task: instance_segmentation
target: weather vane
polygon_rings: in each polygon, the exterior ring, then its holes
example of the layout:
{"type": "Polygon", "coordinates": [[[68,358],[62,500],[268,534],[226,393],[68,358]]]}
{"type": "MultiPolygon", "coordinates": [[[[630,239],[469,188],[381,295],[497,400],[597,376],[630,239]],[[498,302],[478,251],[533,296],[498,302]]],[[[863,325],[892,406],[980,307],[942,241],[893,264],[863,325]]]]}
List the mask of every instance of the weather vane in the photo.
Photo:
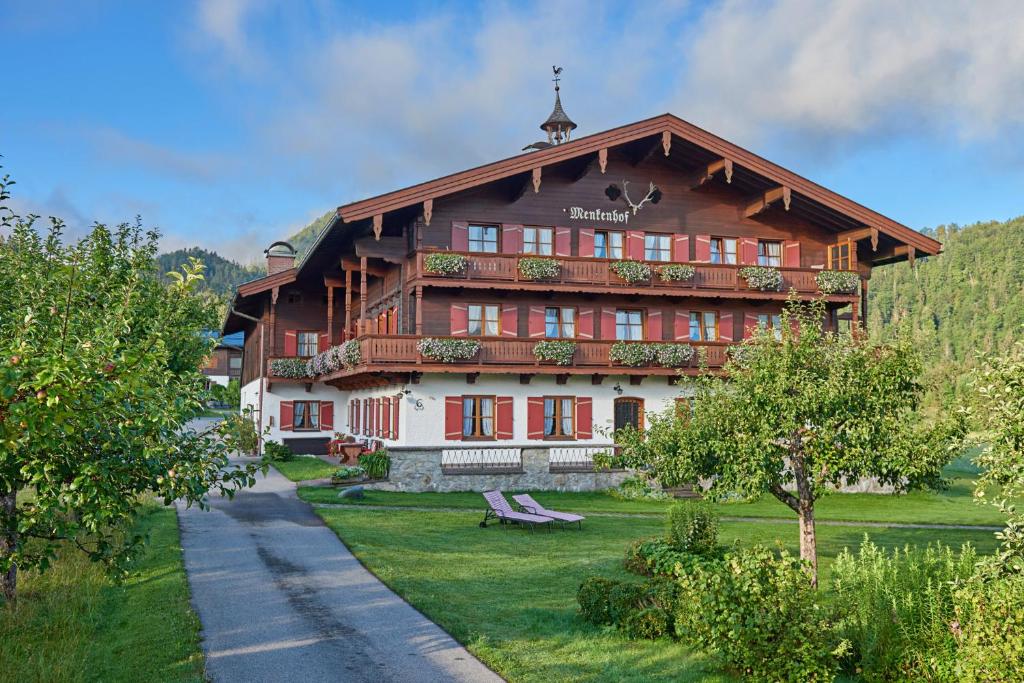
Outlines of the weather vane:
{"type": "Polygon", "coordinates": [[[560,75],[564,68],[552,65],[554,76],[555,76],[553,80],[555,84],[556,91],[559,90],[560,75]]]}

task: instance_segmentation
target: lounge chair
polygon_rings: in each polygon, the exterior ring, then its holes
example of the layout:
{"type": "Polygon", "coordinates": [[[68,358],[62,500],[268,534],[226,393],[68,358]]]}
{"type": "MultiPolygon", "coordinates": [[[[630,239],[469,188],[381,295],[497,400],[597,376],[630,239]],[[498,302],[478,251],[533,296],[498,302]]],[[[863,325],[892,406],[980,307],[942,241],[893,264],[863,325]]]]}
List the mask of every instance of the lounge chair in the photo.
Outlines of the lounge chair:
{"type": "Polygon", "coordinates": [[[479,526],[486,527],[489,519],[496,518],[503,524],[513,523],[528,525],[532,531],[536,525],[550,525],[554,518],[539,515],[515,511],[505,498],[500,490],[492,490],[482,494],[489,505],[489,509],[485,511],[484,519],[479,526]]]}
{"type": "Polygon", "coordinates": [[[565,523],[578,523],[580,530],[582,527],[582,522],[586,517],[577,514],[554,511],[546,508],[534,500],[530,494],[520,494],[512,496],[516,503],[527,513],[541,515],[565,523]]]}

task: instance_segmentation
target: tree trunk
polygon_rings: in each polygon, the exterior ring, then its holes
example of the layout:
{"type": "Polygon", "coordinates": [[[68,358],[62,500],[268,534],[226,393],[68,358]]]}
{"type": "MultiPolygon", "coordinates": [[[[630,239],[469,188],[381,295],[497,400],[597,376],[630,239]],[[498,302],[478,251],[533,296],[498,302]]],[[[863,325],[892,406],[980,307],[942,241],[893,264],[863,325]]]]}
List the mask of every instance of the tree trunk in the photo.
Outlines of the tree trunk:
{"type": "MultiPolygon", "coordinates": [[[[4,560],[14,552],[17,540],[16,503],[16,491],[9,491],[0,495],[0,560],[4,560]]],[[[8,604],[14,604],[16,597],[17,566],[12,563],[7,571],[0,572],[0,593],[8,604]]]]}
{"type": "Polygon", "coordinates": [[[812,586],[817,587],[817,569],[815,523],[814,516],[813,500],[801,500],[798,513],[800,533],[800,553],[801,559],[808,564],[812,586]]]}

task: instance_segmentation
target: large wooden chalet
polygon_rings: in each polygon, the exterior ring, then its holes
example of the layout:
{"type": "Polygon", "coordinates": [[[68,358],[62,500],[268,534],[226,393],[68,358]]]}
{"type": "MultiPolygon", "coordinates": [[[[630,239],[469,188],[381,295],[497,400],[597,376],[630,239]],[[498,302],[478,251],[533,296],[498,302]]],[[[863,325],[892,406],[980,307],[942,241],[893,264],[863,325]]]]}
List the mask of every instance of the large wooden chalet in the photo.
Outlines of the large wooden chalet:
{"type": "MultiPolygon", "coordinates": [[[[714,368],[757,325],[773,327],[791,290],[806,298],[820,297],[823,271],[847,272],[845,290],[826,295],[830,327],[857,323],[864,315],[872,266],[939,253],[940,243],[670,114],[571,140],[573,125],[556,101],[556,111],[542,127],[550,137],[517,156],[340,207],[311,249],[297,263],[289,245],[277,242],[268,252],[268,276],[239,286],[223,332],[244,331],[243,408],[251,408],[260,426],[301,452],[322,449],[335,431],[381,442],[399,462],[405,449],[434,454],[441,472],[523,472],[523,452],[548,454],[549,471],[583,470],[594,449],[611,443],[610,431],[626,424],[642,424],[644,411],[663,410],[687,394],[681,375],[698,373],[701,360],[714,368]],[[622,360],[625,345],[686,344],[700,353],[680,352],[668,364],[644,353],[622,360]],[[740,271],[749,265],[770,268],[782,275],[779,288],[754,289],[740,271]],[[537,355],[538,341],[571,340],[562,363],[537,355]]],[[[563,479],[552,485],[586,487],[563,479]]],[[[437,481],[409,487],[439,488],[437,481]]]]}

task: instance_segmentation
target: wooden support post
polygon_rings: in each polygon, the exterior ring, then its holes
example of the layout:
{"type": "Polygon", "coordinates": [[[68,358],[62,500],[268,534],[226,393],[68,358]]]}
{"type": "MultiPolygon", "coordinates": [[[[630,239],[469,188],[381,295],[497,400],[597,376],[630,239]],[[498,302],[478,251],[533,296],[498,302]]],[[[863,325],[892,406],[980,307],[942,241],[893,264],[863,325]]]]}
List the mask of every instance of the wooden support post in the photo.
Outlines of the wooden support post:
{"type": "Polygon", "coordinates": [[[347,341],[352,333],[351,322],[352,290],[352,270],[345,270],[345,324],[344,339],[347,341]]]}
{"type": "Polygon", "coordinates": [[[327,288],[327,332],[329,345],[334,346],[333,324],[334,304],[334,287],[330,284],[327,288]]]}
{"type": "Polygon", "coordinates": [[[269,355],[272,356],[276,355],[276,306],[279,295],[279,287],[273,287],[271,294],[270,325],[270,334],[269,355]]]}
{"type": "Polygon", "coordinates": [[[367,328],[366,317],[367,291],[367,257],[364,256],[360,258],[360,306],[359,327],[356,335],[365,334],[367,328]]]}
{"type": "Polygon", "coordinates": [[[868,313],[868,280],[861,277],[861,313],[867,325],[868,313]]]}
{"type": "Polygon", "coordinates": [[[416,301],[415,308],[415,335],[420,336],[423,334],[422,329],[422,286],[418,285],[415,289],[415,297],[416,301]]]}

